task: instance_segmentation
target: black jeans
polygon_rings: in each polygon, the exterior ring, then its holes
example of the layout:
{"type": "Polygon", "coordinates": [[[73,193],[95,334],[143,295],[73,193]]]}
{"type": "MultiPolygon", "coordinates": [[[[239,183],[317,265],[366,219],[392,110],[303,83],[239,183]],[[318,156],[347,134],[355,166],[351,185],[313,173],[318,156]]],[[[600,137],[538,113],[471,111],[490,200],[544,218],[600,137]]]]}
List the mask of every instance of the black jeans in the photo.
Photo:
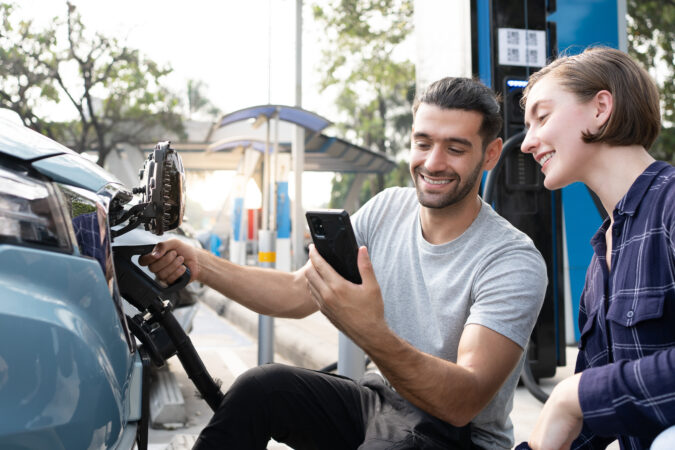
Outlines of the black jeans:
{"type": "Polygon", "coordinates": [[[295,449],[345,450],[350,449],[472,449],[470,425],[458,428],[427,414],[404,399],[387,386],[378,374],[368,374],[358,382],[345,377],[277,364],[270,364],[249,370],[238,378],[227,393],[221,405],[200,435],[193,449],[201,450],[210,449],[248,450],[265,449],[270,437],[295,449]]]}

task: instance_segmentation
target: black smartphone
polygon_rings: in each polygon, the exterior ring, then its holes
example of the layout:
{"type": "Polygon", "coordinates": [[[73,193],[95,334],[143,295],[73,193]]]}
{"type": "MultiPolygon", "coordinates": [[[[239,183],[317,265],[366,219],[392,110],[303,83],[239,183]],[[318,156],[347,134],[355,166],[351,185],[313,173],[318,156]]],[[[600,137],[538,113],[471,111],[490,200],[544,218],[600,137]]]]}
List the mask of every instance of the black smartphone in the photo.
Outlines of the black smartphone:
{"type": "Polygon", "coordinates": [[[351,224],[349,215],[345,210],[329,209],[307,211],[306,216],[313,242],[320,255],[344,278],[356,284],[361,284],[362,280],[357,265],[358,247],[351,224]]]}

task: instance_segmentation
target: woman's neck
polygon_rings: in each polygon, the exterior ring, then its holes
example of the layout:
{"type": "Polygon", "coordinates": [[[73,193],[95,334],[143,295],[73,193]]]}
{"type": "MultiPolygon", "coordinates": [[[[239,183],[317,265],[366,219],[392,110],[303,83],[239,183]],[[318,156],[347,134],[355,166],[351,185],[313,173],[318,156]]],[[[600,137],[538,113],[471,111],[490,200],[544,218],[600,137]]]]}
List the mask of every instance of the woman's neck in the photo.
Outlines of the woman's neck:
{"type": "Polygon", "coordinates": [[[604,145],[590,151],[597,151],[597,155],[593,159],[585,172],[585,177],[582,181],[599,197],[613,224],[613,212],[618,202],[623,198],[637,178],[642,174],[647,167],[656,160],[641,146],[612,147],[604,145]]]}

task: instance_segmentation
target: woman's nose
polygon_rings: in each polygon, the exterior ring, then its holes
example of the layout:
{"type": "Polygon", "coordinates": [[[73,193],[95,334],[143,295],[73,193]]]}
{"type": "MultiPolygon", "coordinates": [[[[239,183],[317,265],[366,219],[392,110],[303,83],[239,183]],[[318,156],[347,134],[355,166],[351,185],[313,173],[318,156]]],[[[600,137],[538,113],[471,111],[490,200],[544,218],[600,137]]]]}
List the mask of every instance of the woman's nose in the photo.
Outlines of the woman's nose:
{"type": "Polygon", "coordinates": [[[538,141],[535,136],[531,129],[529,128],[521,145],[521,151],[524,153],[533,153],[538,145],[538,141]]]}

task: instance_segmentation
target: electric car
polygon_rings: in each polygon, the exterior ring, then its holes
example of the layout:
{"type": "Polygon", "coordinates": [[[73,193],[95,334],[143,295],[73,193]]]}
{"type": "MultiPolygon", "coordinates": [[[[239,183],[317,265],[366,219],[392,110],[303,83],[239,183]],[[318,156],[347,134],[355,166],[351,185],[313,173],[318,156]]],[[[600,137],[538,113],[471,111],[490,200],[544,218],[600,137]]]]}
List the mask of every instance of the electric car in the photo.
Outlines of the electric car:
{"type": "Polygon", "coordinates": [[[159,144],[144,165],[141,186],[131,190],[102,168],[67,148],[0,114],[0,449],[126,449],[147,447],[149,367],[160,366],[175,353],[212,409],[218,405],[223,395],[201,362],[184,330],[176,322],[169,297],[189,281],[189,273],[171,287],[158,286],[130,258],[150,251],[154,245],[112,245],[116,237],[142,226],[157,236],[178,226],[182,219],[185,189],[182,162],[167,142],[159,144]],[[124,305],[126,300],[135,308],[131,314],[124,305]]]}

